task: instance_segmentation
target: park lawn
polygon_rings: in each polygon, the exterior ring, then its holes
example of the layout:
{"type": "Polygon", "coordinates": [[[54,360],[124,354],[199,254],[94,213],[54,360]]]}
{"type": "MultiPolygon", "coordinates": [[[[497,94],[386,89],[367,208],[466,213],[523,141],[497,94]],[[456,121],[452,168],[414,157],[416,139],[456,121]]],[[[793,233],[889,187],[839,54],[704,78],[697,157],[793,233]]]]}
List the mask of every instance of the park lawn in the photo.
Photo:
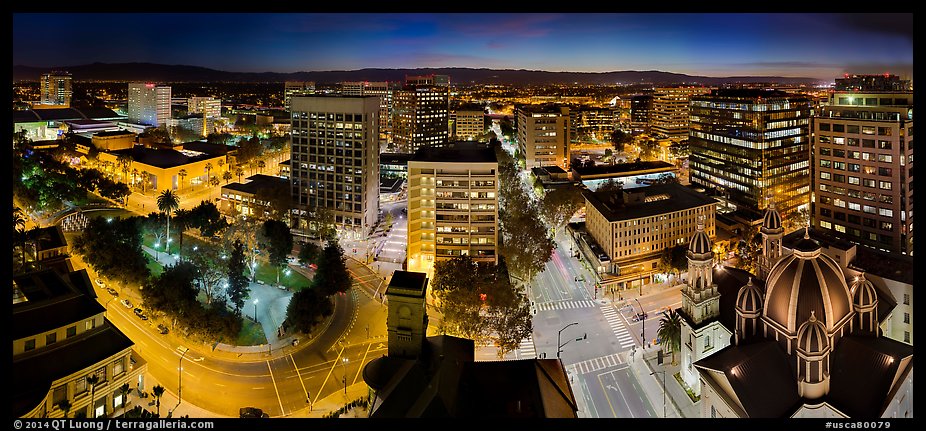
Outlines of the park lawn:
{"type": "MultiPolygon", "coordinates": [[[[296,271],[290,270],[290,275],[285,275],[285,269],[280,271],[280,284],[294,291],[299,291],[310,286],[310,281],[300,273],[296,271]]],[[[277,284],[276,281],[277,273],[275,269],[269,265],[259,262],[256,273],[256,279],[264,282],[265,284],[273,286],[277,284]]]]}
{"type": "Polygon", "coordinates": [[[238,346],[250,346],[263,344],[267,343],[262,327],[259,323],[256,323],[248,318],[242,316],[242,327],[234,344],[238,346]]]}

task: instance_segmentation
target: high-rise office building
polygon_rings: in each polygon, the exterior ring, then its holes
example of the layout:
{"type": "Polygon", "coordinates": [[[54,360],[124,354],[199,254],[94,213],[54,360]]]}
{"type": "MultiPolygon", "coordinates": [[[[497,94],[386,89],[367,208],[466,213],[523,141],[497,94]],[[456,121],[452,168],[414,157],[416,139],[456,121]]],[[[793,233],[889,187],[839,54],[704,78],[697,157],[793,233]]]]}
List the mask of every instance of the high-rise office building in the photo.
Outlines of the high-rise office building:
{"type": "Polygon", "coordinates": [[[516,111],[518,144],[520,152],[525,159],[527,170],[534,167],[555,165],[565,170],[569,170],[570,118],[570,111],[569,107],[554,105],[526,105],[517,107],[516,111]]]}
{"type": "Polygon", "coordinates": [[[498,219],[498,163],[493,148],[484,143],[468,142],[453,142],[442,148],[426,147],[420,148],[408,163],[408,270],[430,273],[435,260],[449,259],[461,255],[468,255],[477,261],[489,261],[497,263],[498,219]]]}
{"type": "Polygon", "coordinates": [[[345,96],[297,96],[292,98],[292,141],[290,178],[293,189],[294,218],[297,222],[296,228],[307,229],[306,225],[317,208],[326,208],[333,213],[334,221],[342,233],[362,238],[369,233],[375,223],[378,214],[379,168],[378,156],[379,98],[372,96],[357,97],[345,96]]]}
{"type": "Polygon", "coordinates": [[[221,100],[213,97],[192,97],[188,99],[188,114],[203,114],[207,117],[216,118],[221,116],[221,100]]]}
{"type": "Polygon", "coordinates": [[[658,137],[668,139],[675,142],[680,142],[689,138],[689,101],[692,96],[709,93],[711,88],[701,87],[668,87],[666,88],[656,88],[653,95],[652,106],[649,117],[652,134],[658,137]]]}
{"type": "Polygon", "coordinates": [[[376,96],[380,97],[380,112],[379,116],[380,128],[380,139],[389,141],[392,130],[393,106],[393,94],[397,87],[395,83],[385,81],[379,82],[357,81],[355,82],[345,82],[341,83],[341,94],[347,96],[376,96]]]}
{"type": "Polygon", "coordinates": [[[442,86],[430,84],[419,84],[420,80],[415,80],[394,93],[394,109],[395,113],[393,127],[394,141],[399,153],[413,153],[423,147],[445,145],[449,139],[449,93],[448,88],[442,86]]]}
{"type": "MultiPolygon", "coordinates": [[[[836,91],[814,119],[813,188],[814,198],[813,225],[837,237],[870,247],[894,253],[911,254],[913,239],[913,93],[907,92],[866,91],[863,86],[861,91],[836,91]]],[[[876,83],[873,88],[880,89],[884,86],[876,83]]]]}
{"type": "Polygon", "coordinates": [[[637,134],[650,132],[650,118],[653,102],[653,97],[650,93],[643,95],[636,95],[631,97],[631,125],[632,133],[637,134]]]}
{"type": "Polygon", "coordinates": [[[772,196],[783,218],[801,208],[809,208],[810,196],[810,141],[809,137],[810,119],[810,99],[778,91],[732,89],[714,91],[709,95],[691,97],[689,156],[690,176],[691,182],[724,194],[730,202],[750,220],[758,220],[767,205],[767,198],[772,196]]]}
{"type": "Polygon", "coordinates": [[[171,86],[156,85],[152,83],[129,83],[128,92],[128,120],[134,122],[155,127],[168,124],[171,117],[171,86]]]}
{"type": "Polygon", "coordinates": [[[835,91],[848,91],[883,92],[911,92],[912,88],[910,80],[901,80],[897,75],[886,74],[882,75],[853,75],[845,74],[843,78],[837,78],[835,81],[835,91]]]}
{"type": "Polygon", "coordinates": [[[306,96],[315,94],[315,82],[309,81],[286,81],[284,84],[284,107],[286,111],[291,111],[291,98],[297,96],[306,96]]]}
{"type": "Polygon", "coordinates": [[[70,73],[57,71],[49,73],[42,74],[40,82],[41,91],[40,102],[43,105],[51,105],[61,107],[69,107],[72,95],[72,84],[71,86],[72,77],[70,73]]]}
{"type": "Polygon", "coordinates": [[[619,108],[611,107],[594,107],[582,105],[570,109],[569,113],[570,117],[569,123],[570,129],[569,135],[570,139],[570,143],[575,144],[586,142],[590,142],[595,143],[604,141],[606,142],[611,139],[611,135],[619,122],[619,108]]]}

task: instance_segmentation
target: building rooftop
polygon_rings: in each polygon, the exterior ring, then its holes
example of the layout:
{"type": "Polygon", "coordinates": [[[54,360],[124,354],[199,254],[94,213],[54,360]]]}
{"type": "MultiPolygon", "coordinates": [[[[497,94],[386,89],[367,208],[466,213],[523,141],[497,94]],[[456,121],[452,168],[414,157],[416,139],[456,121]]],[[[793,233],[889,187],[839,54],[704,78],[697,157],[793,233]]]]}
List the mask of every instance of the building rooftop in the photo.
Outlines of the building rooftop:
{"type": "Polygon", "coordinates": [[[581,166],[572,164],[571,169],[581,176],[585,176],[609,174],[618,174],[638,171],[660,169],[673,170],[677,167],[670,163],[662,161],[640,161],[642,162],[620,163],[616,164],[581,166]]]}
{"type": "Polygon", "coordinates": [[[516,111],[522,111],[528,113],[545,113],[562,114],[562,108],[566,106],[549,103],[542,104],[538,104],[520,105],[516,106],[516,111]]]}
{"type": "MultiPolygon", "coordinates": [[[[73,338],[60,341],[51,346],[28,353],[14,356],[12,367],[15,371],[11,385],[13,404],[13,416],[19,417],[27,413],[41,402],[48,395],[53,382],[95,365],[102,366],[101,362],[133,346],[133,342],[123,333],[106,320],[103,325],[73,338]]],[[[141,359],[133,355],[133,360],[141,359]]],[[[96,396],[104,396],[98,392],[96,396]]]]}
{"type": "Polygon", "coordinates": [[[262,189],[285,187],[290,187],[290,180],[282,177],[266,175],[264,174],[258,174],[245,178],[249,181],[245,183],[231,183],[221,187],[224,189],[231,190],[249,194],[255,194],[262,189]]]}
{"type": "Polygon", "coordinates": [[[89,277],[85,269],[62,275],[52,269],[48,269],[12,277],[14,285],[27,300],[13,304],[12,339],[19,339],[45,332],[87,319],[95,315],[105,312],[105,308],[97,302],[89,277]]]}
{"type": "Polygon", "coordinates": [[[805,96],[778,90],[771,90],[738,88],[736,89],[716,89],[707,94],[692,96],[692,100],[709,100],[718,98],[745,99],[751,100],[759,98],[767,99],[772,98],[810,99],[805,96]]]}
{"type": "Polygon", "coordinates": [[[427,277],[426,273],[397,270],[395,270],[386,291],[387,295],[395,294],[399,291],[398,293],[407,295],[412,294],[423,297],[427,286],[427,277]]]}
{"type": "Polygon", "coordinates": [[[145,148],[141,146],[135,146],[132,148],[112,151],[112,154],[119,155],[126,154],[131,156],[134,162],[162,168],[170,168],[180,166],[215,157],[216,156],[204,153],[196,156],[188,156],[178,151],[171,149],[159,149],[145,148]]]}
{"type": "Polygon", "coordinates": [[[38,241],[38,250],[46,250],[66,246],[67,244],[62,231],[59,225],[55,225],[47,227],[34,229],[27,231],[28,240],[33,241],[38,241]]]}
{"type": "Polygon", "coordinates": [[[48,121],[80,120],[95,119],[110,119],[125,118],[112,110],[107,108],[54,108],[31,110],[13,111],[13,123],[48,121]]]}
{"type": "Polygon", "coordinates": [[[407,165],[408,161],[412,159],[416,155],[409,153],[381,153],[379,156],[380,160],[379,164],[400,165],[407,165]]]}
{"type": "Polygon", "coordinates": [[[423,147],[419,148],[410,161],[423,162],[473,163],[497,163],[497,160],[494,148],[487,143],[463,141],[449,142],[446,146],[436,147],[423,147]]]}
{"type": "Polygon", "coordinates": [[[105,131],[94,133],[94,137],[102,137],[123,136],[134,136],[135,133],[123,130],[118,130],[116,131],[105,131]]]}
{"type": "Polygon", "coordinates": [[[426,338],[419,360],[387,357],[372,360],[363,370],[364,380],[375,389],[382,402],[371,416],[380,418],[435,417],[486,418],[514,417],[531,418],[562,417],[575,418],[577,408],[568,377],[559,359],[532,359],[505,361],[474,362],[474,344],[472,340],[445,335],[426,338]]]}
{"type": "Polygon", "coordinates": [[[237,147],[234,146],[216,143],[212,143],[201,141],[192,141],[182,143],[183,149],[195,151],[217,156],[237,152],[237,147]]]}
{"type": "Polygon", "coordinates": [[[613,192],[604,191],[594,192],[586,190],[582,192],[588,203],[593,206],[610,222],[633,219],[689,209],[716,203],[716,201],[687,187],[678,184],[671,183],[653,185],[626,190],[613,192]],[[643,193],[646,198],[662,198],[646,202],[625,204],[622,196],[643,193]]]}

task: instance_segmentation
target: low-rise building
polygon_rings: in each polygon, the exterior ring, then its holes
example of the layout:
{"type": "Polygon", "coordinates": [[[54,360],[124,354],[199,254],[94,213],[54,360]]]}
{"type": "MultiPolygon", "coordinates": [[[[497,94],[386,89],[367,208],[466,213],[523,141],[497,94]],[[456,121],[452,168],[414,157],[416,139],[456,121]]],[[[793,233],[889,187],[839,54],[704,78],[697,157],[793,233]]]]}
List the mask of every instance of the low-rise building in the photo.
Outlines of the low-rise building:
{"type": "Polygon", "coordinates": [[[131,132],[119,130],[117,131],[106,131],[93,134],[91,140],[92,144],[100,151],[111,151],[128,149],[133,147],[135,143],[137,135],[131,132]]]}
{"type": "MultiPolygon", "coordinates": [[[[271,198],[283,200],[283,197],[288,197],[290,192],[290,183],[288,179],[276,176],[257,174],[247,178],[245,183],[230,183],[221,187],[221,197],[219,210],[227,214],[238,216],[255,217],[259,219],[265,219],[272,218],[274,210],[272,206],[271,198]]],[[[288,210],[283,213],[289,214],[288,210]]]]}
{"type": "Polygon", "coordinates": [[[640,287],[653,281],[653,276],[659,272],[657,267],[664,250],[680,244],[685,244],[696,230],[699,216],[704,216],[704,230],[710,237],[714,236],[716,207],[717,201],[686,187],[676,184],[661,184],[627,190],[615,191],[582,191],[586,201],[586,230],[597,247],[605,253],[606,259],[601,259],[590,244],[579,244],[579,248],[596,269],[603,285],[616,286],[619,290],[640,287]]]}

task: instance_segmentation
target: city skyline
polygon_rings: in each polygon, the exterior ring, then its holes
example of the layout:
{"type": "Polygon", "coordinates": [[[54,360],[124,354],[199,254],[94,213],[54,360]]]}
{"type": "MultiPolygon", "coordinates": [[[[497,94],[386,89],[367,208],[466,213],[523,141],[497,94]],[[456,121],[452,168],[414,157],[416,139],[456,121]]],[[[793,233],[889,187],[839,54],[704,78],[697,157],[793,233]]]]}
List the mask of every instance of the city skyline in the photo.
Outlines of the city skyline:
{"type": "Polygon", "coordinates": [[[754,75],[808,77],[829,81],[846,73],[890,73],[912,76],[912,14],[500,14],[388,14],[177,14],[154,13],[116,14],[47,14],[21,13],[13,15],[13,64],[37,67],[62,67],[93,63],[146,62],[197,66],[236,72],[290,72],[395,68],[462,67],[581,72],[601,72],[627,70],[654,70],[717,77],[754,75]],[[169,23],[173,31],[153,33],[161,23],[169,23]]]}

